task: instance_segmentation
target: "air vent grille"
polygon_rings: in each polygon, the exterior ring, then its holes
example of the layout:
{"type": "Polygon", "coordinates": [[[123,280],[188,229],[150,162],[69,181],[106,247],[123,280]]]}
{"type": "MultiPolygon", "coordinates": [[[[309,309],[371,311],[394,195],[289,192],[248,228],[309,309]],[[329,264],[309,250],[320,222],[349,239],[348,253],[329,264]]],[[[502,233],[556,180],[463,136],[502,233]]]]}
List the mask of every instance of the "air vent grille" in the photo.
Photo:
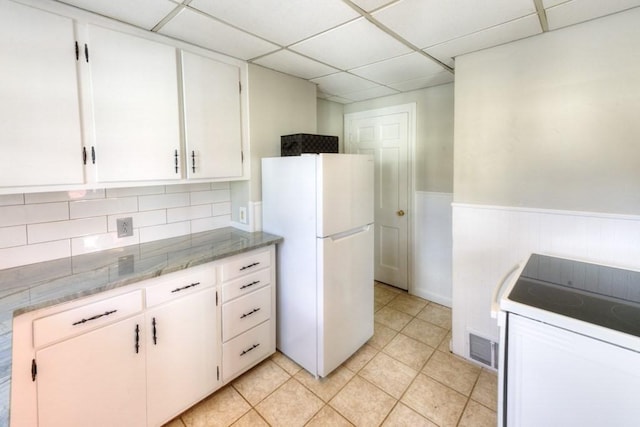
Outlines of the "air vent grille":
{"type": "Polygon", "coordinates": [[[489,339],[470,333],[469,334],[469,346],[470,358],[479,362],[489,367],[496,369],[498,368],[498,343],[490,341],[489,339]]]}

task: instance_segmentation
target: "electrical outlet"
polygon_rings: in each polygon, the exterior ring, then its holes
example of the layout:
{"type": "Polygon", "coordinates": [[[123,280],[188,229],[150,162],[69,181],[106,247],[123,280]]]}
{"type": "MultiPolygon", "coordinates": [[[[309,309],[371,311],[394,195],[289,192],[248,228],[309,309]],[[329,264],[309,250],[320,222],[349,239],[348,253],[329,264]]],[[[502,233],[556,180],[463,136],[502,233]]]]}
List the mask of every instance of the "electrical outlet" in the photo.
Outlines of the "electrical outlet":
{"type": "Polygon", "coordinates": [[[117,232],[118,238],[127,237],[133,235],[133,226],[132,217],[121,218],[117,219],[117,232]]]}
{"type": "Polygon", "coordinates": [[[240,223],[246,224],[247,222],[246,207],[240,207],[239,210],[239,219],[240,223]]]}

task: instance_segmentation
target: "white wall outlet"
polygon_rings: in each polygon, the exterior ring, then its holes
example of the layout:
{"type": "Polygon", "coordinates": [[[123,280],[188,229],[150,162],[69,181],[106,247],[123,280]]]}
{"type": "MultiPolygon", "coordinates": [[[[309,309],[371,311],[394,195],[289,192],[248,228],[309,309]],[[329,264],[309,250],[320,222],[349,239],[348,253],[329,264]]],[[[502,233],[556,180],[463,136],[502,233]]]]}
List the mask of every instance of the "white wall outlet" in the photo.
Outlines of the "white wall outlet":
{"type": "Polygon", "coordinates": [[[118,238],[133,236],[133,226],[132,217],[126,217],[117,219],[117,232],[118,238]]]}
{"type": "Polygon", "coordinates": [[[247,223],[247,211],[246,207],[240,207],[239,210],[239,222],[245,224],[247,223]]]}

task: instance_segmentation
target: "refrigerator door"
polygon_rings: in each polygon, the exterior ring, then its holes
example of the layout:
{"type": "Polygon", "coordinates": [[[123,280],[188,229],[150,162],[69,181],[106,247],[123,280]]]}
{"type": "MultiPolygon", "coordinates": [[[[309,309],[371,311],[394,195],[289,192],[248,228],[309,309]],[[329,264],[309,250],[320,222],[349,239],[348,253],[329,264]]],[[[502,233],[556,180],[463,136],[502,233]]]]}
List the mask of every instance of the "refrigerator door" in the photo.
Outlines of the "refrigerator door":
{"type": "Polygon", "coordinates": [[[317,155],[317,217],[317,237],[325,237],[354,229],[374,222],[373,214],[374,194],[374,166],[373,157],[369,155],[345,154],[325,154],[317,155]]]}
{"type": "Polygon", "coordinates": [[[318,266],[318,310],[318,360],[317,375],[325,377],[353,354],[373,336],[374,328],[373,300],[374,296],[373,261],[373,225],[368,225],[347,233],[317,240],[318,266]]]}

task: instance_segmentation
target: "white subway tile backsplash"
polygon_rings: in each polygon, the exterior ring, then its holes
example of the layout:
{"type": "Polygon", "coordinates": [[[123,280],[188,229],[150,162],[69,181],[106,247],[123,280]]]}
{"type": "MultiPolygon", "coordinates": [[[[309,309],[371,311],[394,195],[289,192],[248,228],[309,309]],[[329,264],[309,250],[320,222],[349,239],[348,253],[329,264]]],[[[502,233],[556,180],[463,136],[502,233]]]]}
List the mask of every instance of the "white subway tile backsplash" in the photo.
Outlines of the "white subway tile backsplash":
{"type": "Polygon", "coordinates": [[[0,228],[0,248],[5,248],[19,246],[27,244],[27,240],[26,225],[17,226],[0,228]]]}
{"type": "Polygon", "coordinates": [[[205,191],[211,189],[211,183],[196,183],[192,184],[182,184],[166,185],[166,194],[172,193],[176,193],[196,191],[205,191]]]}
{"type": "Polygon", "coordinates": [[[212,205],[212,216],[218,216],[227,214],[231,214],[231,202],[225,202],[221,203],[216,203],[212,205]]]}
{"type": "Polygon", "coordinates": [[[221,202],[230,201],[230,190],[213,190],[209,191],[205,191],[191,192],[191,205],[195,205],[221,202]]]}
{"type": "Polygon", "coordinates": [[[190,221],[185,221],[170,224],[147,227],[139,229],[140,239],[140,243],[144,243],[157,240],[191,234],[190,221]]]}
{"type": "Polygon", "coordinates": [[[177,208],[167,209],[167,223],[170,223],[203,218],[212,216],[212,205],[199,205],[197,206],[193,206],[177,208]]]}
{"type": "Polygon", "coordinates": [[[162,209],[189,206],[189,193],[173,193],[175,194],[151,195],[138,197],[139,203],[139,210],[142,211],[162,209]]]}
{"type": "Polygon", "coordinates": [[[63,201],[82,200],[104,199],[105,195],[105,189],[98,189],[96,190],[87,190],[65,191],[57,192],[35,193],[28,193],[24,195],[25,201],[26,204],[58,202],[63,201]]]}
{"type": "Polygon", "coordinates": [[[63,258],[71,256],[70,240],[66,239],[51,242],[0,249],[0,269],[9,268],[17,266],[50,260],[54,259],[63,258]]]}
{"type": "Polygon", "coordinates": [[[8,226],[29,224],[53,221],[65,220],[69,219],[69,210],[68,203],[64,202],[52,203],[25,205],[20,205],[0,207],[0,227],[8,226]]]}
{"type": "Polygon", "coordinates": [[[110,215],[107,219],[109,232],[117,231],[117,219],[128,216],[132,217],[134,229],[144,227],[163,224],[167,224],[167,209],[158,210],[123,214],[110,215]]]}
{"type": "Polygon", "coordinates": [[[194,233],[212,230],[225,227],[230,226],[231,222],[231,215],[223,215],[219,216],[199,219],[193,220],[191,222],[191,232],[194,233]]]}
{"type": "Polygon", "coordinates": [[[165,186],[145,186],[143,187],[137,187],[115,188],[111,188],[106,190],[106,197],[111,198],[124,197],[137,196],[159,194],[165,194],[165,186]]]}
{"type": "Polygon", "coordinates": [[[24,204],[24,195],[22,194],[10,194],[8,195],[0,195],[0,206],[17,205],[24,204]]]}
{"type": "Polygon", "coordinates": [[[140,243],[139,240],[139,234],[135,228],[133,236],[122,238],[117,238],[117,232],[107,233],[74,238],[71,241],[73,255],[80,255],[119,247],[132,245],[140,243]]]}
{"type": "Polygon", "coordinates": [[[65,239],[82,236],[104,233],[107,231],[107,222],[104,216],[71,220],[27,225],[28,244],[30,244],[65,239]]]}
{"type": "Polygon", "coordinates": [[[69,202],[70,214],[70,218],[73,219],[121,213],[136,212],[138,209],[138,198],[134,197],[127,197],[125,198],[114,198],[69,202]]]}

